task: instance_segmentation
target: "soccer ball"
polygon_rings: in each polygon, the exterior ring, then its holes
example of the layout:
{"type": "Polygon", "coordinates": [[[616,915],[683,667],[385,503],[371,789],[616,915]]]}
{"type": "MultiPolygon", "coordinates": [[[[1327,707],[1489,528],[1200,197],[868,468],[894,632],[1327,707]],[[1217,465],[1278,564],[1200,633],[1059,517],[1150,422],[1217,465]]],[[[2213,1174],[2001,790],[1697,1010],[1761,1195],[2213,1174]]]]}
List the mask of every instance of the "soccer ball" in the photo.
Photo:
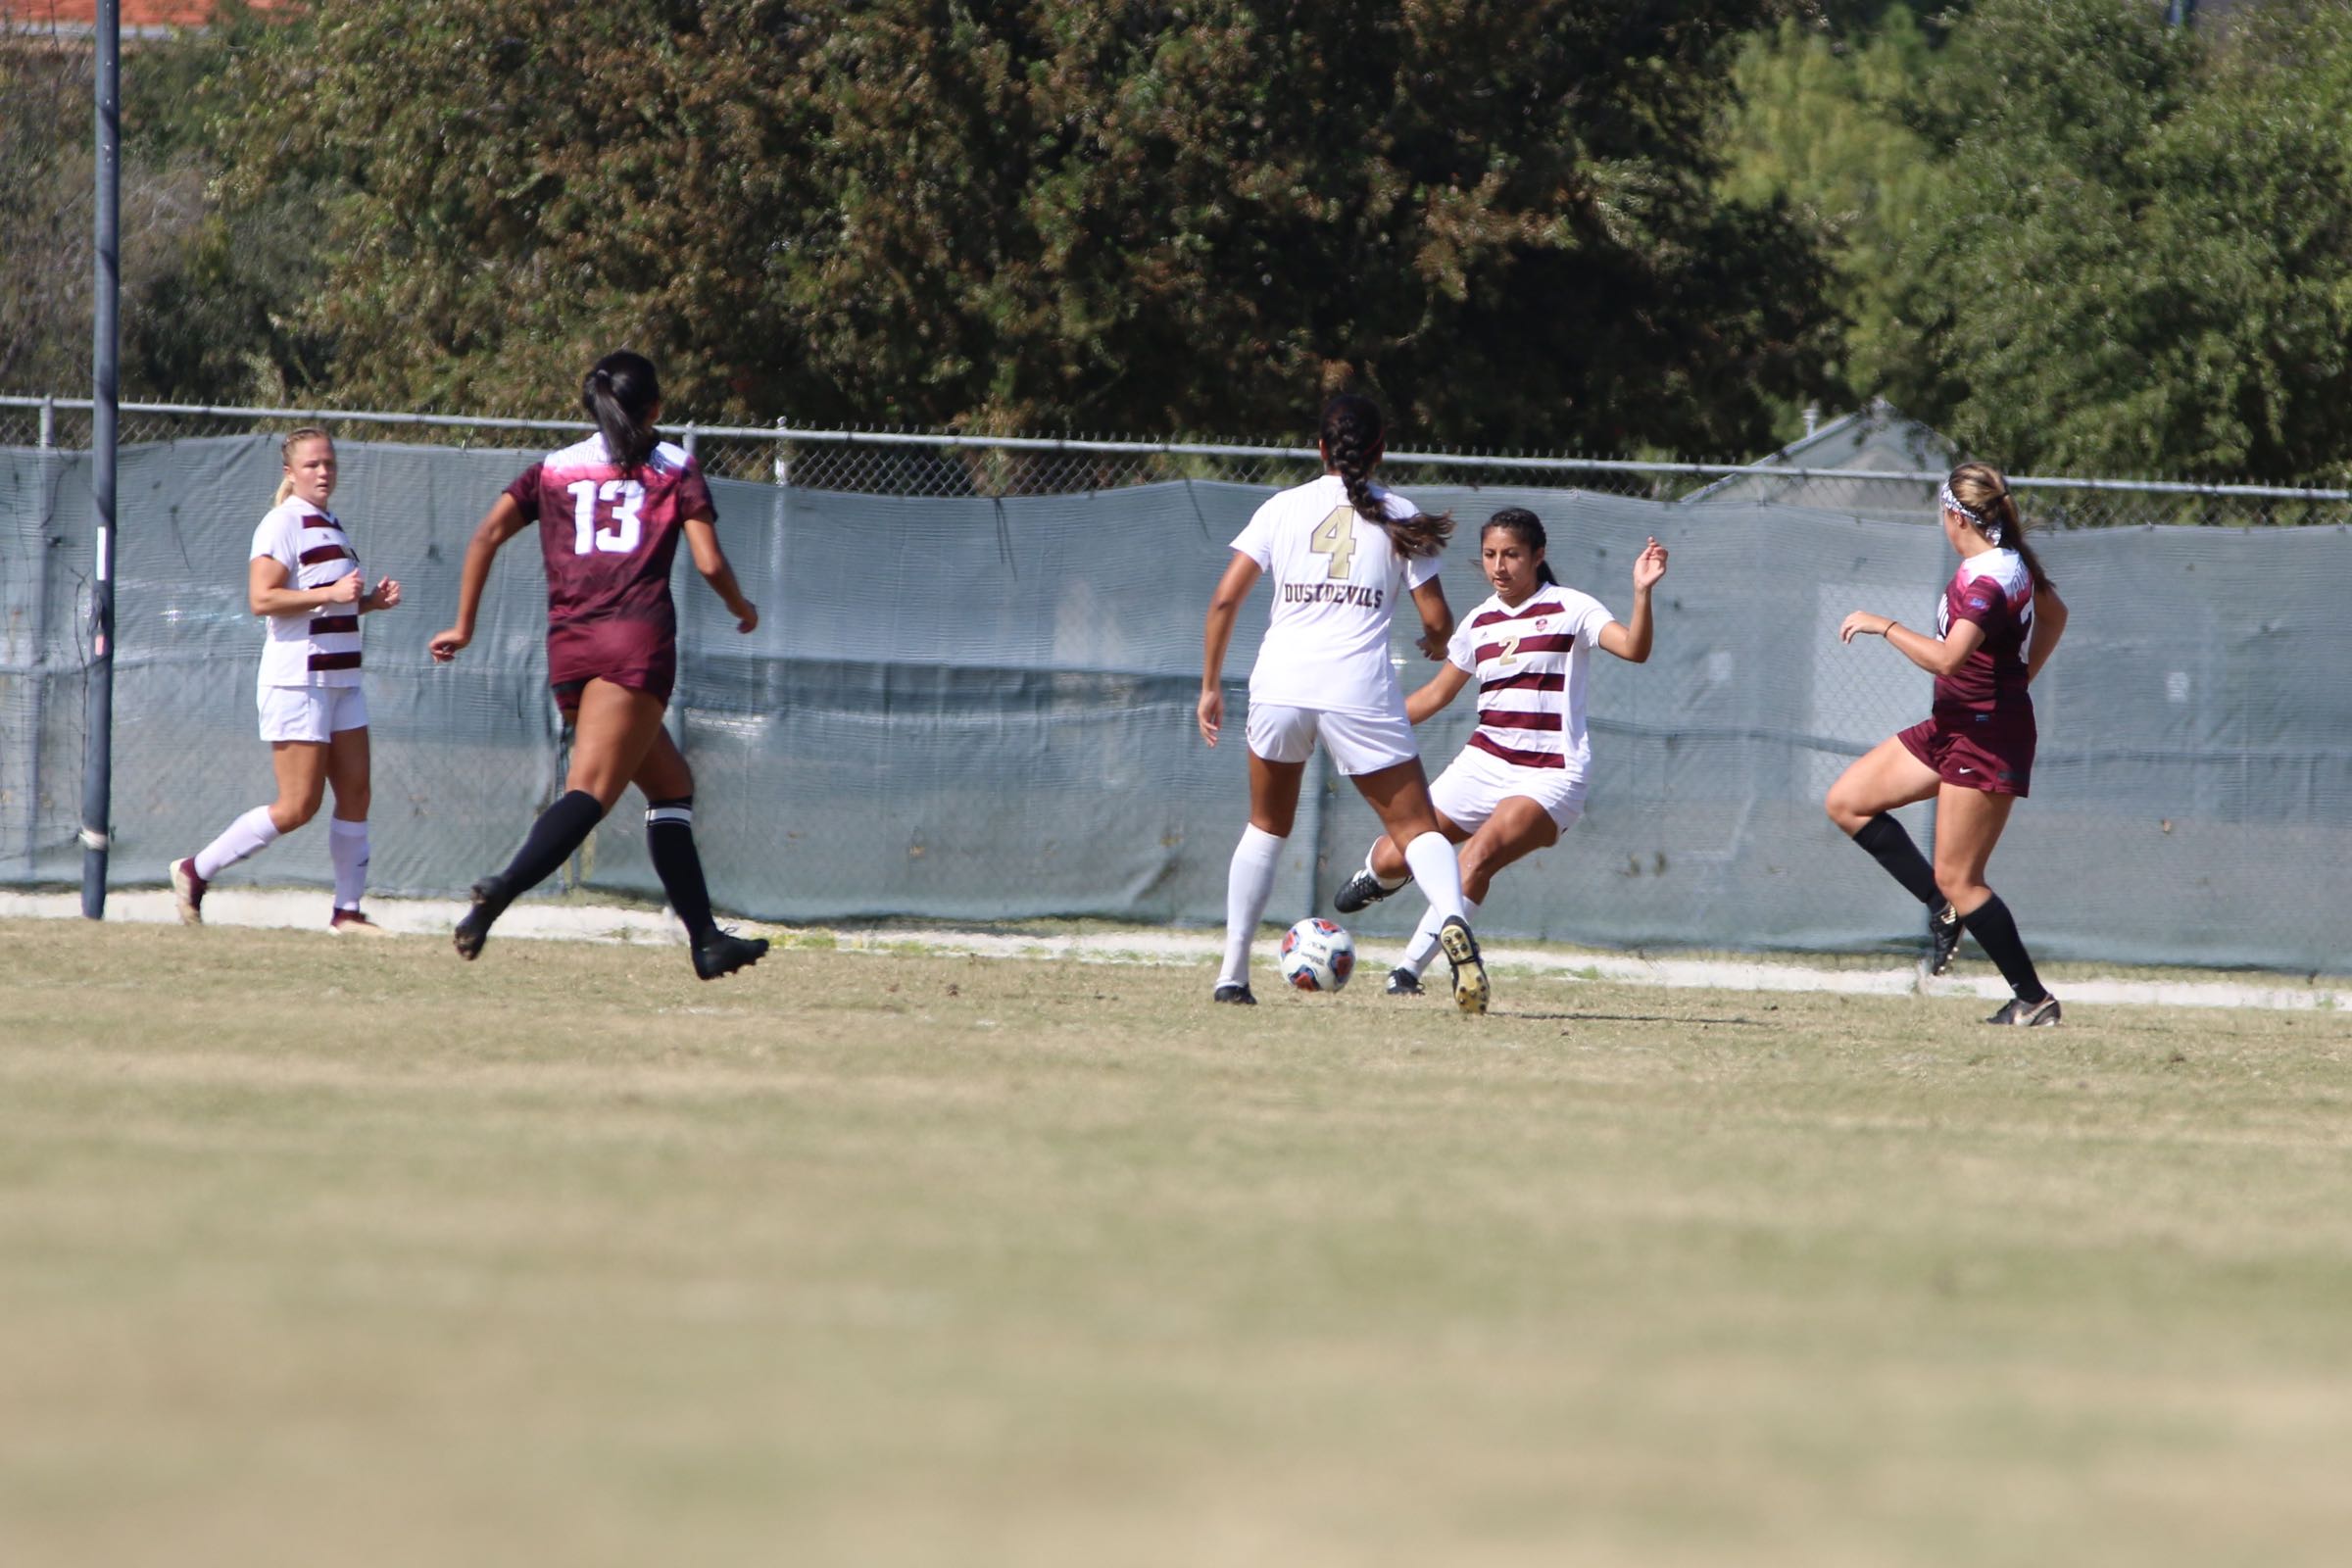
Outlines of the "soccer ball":
{"type": "Polygon", "coordinates": [[[1280,962],[1283,974],[1293,987],[1307,992],[1337,992],[1345,986],[1351,974],[1355,956],[1353,941],[1348,932],[1334,922],[1317,916],[1299,920],[1287,931],[1280,946],[1280,962]]]}

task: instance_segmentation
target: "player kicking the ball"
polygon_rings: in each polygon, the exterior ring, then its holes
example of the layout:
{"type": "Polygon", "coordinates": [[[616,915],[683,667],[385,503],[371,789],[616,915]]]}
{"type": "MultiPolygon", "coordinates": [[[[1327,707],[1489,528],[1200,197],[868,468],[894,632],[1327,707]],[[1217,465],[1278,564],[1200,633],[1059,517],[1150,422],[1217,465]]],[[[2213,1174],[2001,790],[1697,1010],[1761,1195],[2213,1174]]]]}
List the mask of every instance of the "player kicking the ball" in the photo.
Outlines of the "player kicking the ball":
{"type": "MultiPolygon", "coordinates": [[[[1582,814],[1590,760],[1585,700],[1591,650],[1596,646],[1632,663],[1645,662],[1653,647],[1652,589],[1667,571],[1668,552],[1652,537],[1633,565],[1634,607],[1630,625],[1615,622],[1598,600],[1559,584],[1545,560],[1546,530],[1533,512],[1513,507],[1494,514],[1481,532],[1481,565],[1495,594],[1477,608],[1449,641],[1445,667],[1407,701],[1408,717],[1416,724],[1446,707],[1475,675],[1478,682],[1478,725],[1462,752],[1431,787],[1442,832],[1457,845],[1463,907],[1475,915],[1499,869],[1553,843],[1582,814]]],[[[1401,888],[1418,870],[1386,835],[1374,843],[1363,867],[1336,892],[1334,907],[1350,914],[1401,888]]],[[[1434,900],[1386,987],[1392,995],[1420,995],[1420,976],[1439,947],[1443,916],[1434,900]]]]}
{"type": "Polygon", "coordinates": [[[1267,500],[1233,543],[1234,556],[1214,590],[1205,620],[1203,674],[1197,714],[1200,735],[1214,748],[1223,723],[1222,667],[1241,605],[1261,575],[1273,576],[1274,608],[1250,679],[1247,729],[1251,816],[1230,862],[1226,949],[1213,1000],[1251,1005],[1249,952],[1273,887],[1279,856],[1295,820],[1304,765],[1319,738],[1375,810],[1429,894],[1437,942],[1452,965],[1455,1003],[1465,1013],[1483,1013],[1489,1003],[1488,979],[1464,912],[1455,856],[1442,833],[1389,651],[1391,621],[1399,598],[1409,592],[1423,623],[1422,650],[1437,659],[1453,624],[1438,576],[1437,559],[1452,531],[1451,517],[1426,515],[1405,498],[1372,485],[1370,475],[1384,452],[1380,411],[1366,398],[1343,394],[1325,406],[1318,435],[1326,474],[1267,500]]]}

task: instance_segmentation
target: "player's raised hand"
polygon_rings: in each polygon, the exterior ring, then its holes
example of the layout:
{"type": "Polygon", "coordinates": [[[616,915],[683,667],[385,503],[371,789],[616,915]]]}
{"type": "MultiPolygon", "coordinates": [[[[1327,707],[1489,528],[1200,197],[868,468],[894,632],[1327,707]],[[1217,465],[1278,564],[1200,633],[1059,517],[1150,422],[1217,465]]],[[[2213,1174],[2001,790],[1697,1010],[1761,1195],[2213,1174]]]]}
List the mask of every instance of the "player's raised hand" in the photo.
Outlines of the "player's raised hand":
{"type": "Polygon", "coordinates": [[[358,606],[365,592],[365,584],[361,573],[356,568],[327,586],[324,591],[326,596],[323,604],[330,605],[344,604],[358,606]]]}
{"type": "Polygon", "coordinates": [[[1208,747],[1215,748],[1224,717],[1224,704],[1221,690],[1208,690],[1201,694],[1197,709],[1197,719],[1201,736],[1208,747]]]}
{"type": "Polygon", "coordinates": [[[452,627],[432,637],[427,644],[432,659],[438,662],[450,662],[471,640],[470,633],[452,627]]]}
{"type": "Polygon", "coordinates": [[[1668,564],[1668,551],[1651,536],[1634,564],[1634,585],[1637,591],[1650,588],[1666,574],[1668,564]]]}
{"type": "Polygon", "coordinates": [[[397,607],[402,601],[402,587],[398,581],[387,576],[379,580],[371,594],[363,603],[363,608],[374,611],[381,611],[397,607]]]}

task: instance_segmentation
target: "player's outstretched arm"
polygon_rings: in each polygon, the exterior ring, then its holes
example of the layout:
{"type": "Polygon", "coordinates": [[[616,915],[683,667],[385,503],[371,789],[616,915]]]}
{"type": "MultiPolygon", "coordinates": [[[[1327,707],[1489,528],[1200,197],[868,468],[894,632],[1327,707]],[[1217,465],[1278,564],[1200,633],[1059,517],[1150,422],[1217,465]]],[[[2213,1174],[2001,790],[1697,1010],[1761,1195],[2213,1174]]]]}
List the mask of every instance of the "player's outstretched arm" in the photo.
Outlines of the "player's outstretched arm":
{"type": "Polygon", "coordinates": [[[529,523],[517,503],[510,495],[502,495],[472,535],[461,572],[459,614],[455,625],[430,639],[427,647],[435,662],[451,662],[458,652],[469,644],[474,631],[480,600],[498,550],[529,523]]]}
{"type": "Polygon", "coordinates": [[[1197,723],[1205,744],[1214,748],[1223,720],[1222,669],[1240,608],[1262,571],[1254,560],[1237,551],[1214,588],[1205,617],[1203,640],[1203,674],[1197,709],[1197,723]]]}
{"type": "Polygon", "coordinates": [[[1441,581],[1434,577],[1412,591],[1413,600],[1422,621],[1424,633],[1417,641],[1418,648],[1433,662],[1446,661],[1447,645],[1455,626],[1454,616],[1446,599],[1441,581]]]}
{"type": "Polygon", "coordinates": [[[2068,623],[2069,610],[2053,587],[2036,588],[2033,629],[2027,665],[2027,678],[2030,685],[2054,652],[2068,623]]]}
{"type": "Polygon", "coordinates": [[[1469,672],[1448,662],[1423,686],[1407,697],[1406,711],[1409,722],[1416,725],[1443,710],[1460,693],[1469,680],[1469,672]]]}
{"type": "Polygon", "coordinates": [[[741,591],[715,532],[714,518],[709,515],[688,517],[684,524],[685,536],[697,569],[708,584],[737,619],[739,633],[749,633],[757,628],[759,616],[757,608],[741,591]]]}
{"type": "Polygon", "coordinates": [[[1838,633],[1841,642],[1849,643],[1857,636],[1880,635],[1920,668],[1938,676],[1950,675],[1984,643],[1984,626],[1972,620],[1957,620],[1946,637],[1937,639],[1903,626],[1891,617],[1856,611],[1845,617],[1838,633]]]}
{"type": "Polygon", "coordinates": [[[1651,536],[1636,561],[1633,573],[1635,600],[1630,624],[1611,621],[1601,630],[1596,641],[1603,650],[1630,662],[1644,663],[1653,648],[1652,589],[1667,571],[1668,551],[1651,536]]]}

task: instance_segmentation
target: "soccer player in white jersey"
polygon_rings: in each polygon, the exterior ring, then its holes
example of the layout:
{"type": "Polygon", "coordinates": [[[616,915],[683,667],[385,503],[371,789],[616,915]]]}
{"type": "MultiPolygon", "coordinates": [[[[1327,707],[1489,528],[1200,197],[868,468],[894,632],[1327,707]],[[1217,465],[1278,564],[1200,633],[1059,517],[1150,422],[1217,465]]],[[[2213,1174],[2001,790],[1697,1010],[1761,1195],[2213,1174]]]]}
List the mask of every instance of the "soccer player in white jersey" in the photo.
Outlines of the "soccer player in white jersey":
{"type": "Polygon", "coordinates": [[[1452,966],[1455,1002],[1468,1014],[1487,1010],[1489,982],[1464,911],[1454,855],[1439,825],[1389,650],[1391,620],[1399,597],[1409,592],[1423,623],[1422,651],[1438,659],[1453,624],[1437,576],[1437,560],[1453,526],[1449,517],[1425,515],[1408,500],[1372,484],[1370,475],[1385,450],[1378,407],[1361,396],[1342,395],[1325,406],[1318,436],[1325,476],[1270,498],[1233,542],[1234,556],[1214,590],[1205,621],[1203,678],[1196,716],[1204,741],[1215,747],[1223,722],[1222,667],[1240,607],[1261,574],[1273,577],[1274,607],[1250,678],[1247,728],[1251,803],[1250,820],[1229,865],[1227,945],[1213,1000],[1253,1005],[1249,983],[1250,947],[1270,896],[1281,850],[1294,824],[1304,765],[1318,737],[1370,804],[1428,892],[1439,917],[1438,941],[1452,966]]]}
{"type": "Polygon", "coordinates": [[[387,576],[368,589],[345,525],[327,508],[338,476],[334,445],[325,431],[306,427],[287,436],[280,447],[284,472],[273,506],[256,529],[249,558],[249,607],[268,626],[258,683],[261,738],[270,745],[278,798],[240,815],[196,855],[173,861],[169,873],[180,919],[197,925],[210,879],[314,818],[330,784],[335,798],[328,838],[335,882],[329,926],[336,934],[385,935],[360,911],[369,858],[370,749],[362,678],[361,615],[400,605],[401,585],[387,576]]]}
{"type": "Polygon", "coordinates": [[[2030,686],[2056,649],[2069,613],[2027,538],[2025,524],[2002,474],[1986,464],[1970,462],[1951,469],[1940,494],[1939,523],[1961,560],[1937,603],[1935,636],[1871,612],[1854,612],[1839,626],[1841,642],[1875,634],[1935,678],[1931,717],[1890,737],[1851,763],[1826,794],[1826,812],[1929,910],[1928,969],[1939,975],[1949,968],[1963,929],[1973,933],[2013,990],[2013,997],[1986,1023],[2037,1028],[2060,1022],[2061,1006],[2042,985],[2007,906],[1985,881],[1986,866],[2016,801],[2028,795],[2038,735],[2030,686]],[[1932,867],[1890,810],[1933,797],[1937,803],[1932,867]]]}
{"type": "MultiPolygon", "coordinates": [[[[1596,599],[1559,584],[1545,560],[1546,532],[1536,513],[1514,507],[1495,514],[1481,531],[1481,566],[1495,593],[1472,612],[1449,642],[1446,666],[1407,701],[1408,717],[1416,724],[1447,706],[1474,677],[1478,680],[1478,725],[1462,752],[1431,788],[1443,833],[1458,845],[1463,907],[1475,915],[1499,869],[1553,843],[1582,814],[1590,760],[1586,698],[1591,650],[1596,647],[1636,664],[1646,662],[1653,644],[1652,590],[1667,570],[1668,552],[1652,537],[1633,564],[1634,604],[1630,624],[1616,622],[1596,599]]],[[[1335,908],[1352,913],[1399,889],[1419,872],[1385,835],[1374,844],[1362,868],[1334,895],[1335,908]]],[[[1442,916],[1434,902],[1387,983],[1391,995],[1419,995],[1421,974],[1438,948],[1442,916]]]]}

